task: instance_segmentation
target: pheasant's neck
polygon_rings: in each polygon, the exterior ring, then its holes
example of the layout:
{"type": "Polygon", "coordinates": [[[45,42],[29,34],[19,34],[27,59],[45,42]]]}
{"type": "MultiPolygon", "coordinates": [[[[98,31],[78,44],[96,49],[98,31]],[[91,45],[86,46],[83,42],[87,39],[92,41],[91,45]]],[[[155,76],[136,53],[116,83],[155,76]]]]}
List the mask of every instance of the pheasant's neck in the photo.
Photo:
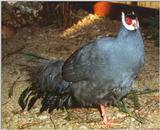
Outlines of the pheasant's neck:
{"type": "Polygon", "coordinates": [[[130,31],[128,30],[122,25],[119,33],[117,37],[119,39],[123,39],[123,40],[131,36],[138,35],[136,36],[140,36],[140,32],[139,29],[138,29],[134,31],[130,31]]]}

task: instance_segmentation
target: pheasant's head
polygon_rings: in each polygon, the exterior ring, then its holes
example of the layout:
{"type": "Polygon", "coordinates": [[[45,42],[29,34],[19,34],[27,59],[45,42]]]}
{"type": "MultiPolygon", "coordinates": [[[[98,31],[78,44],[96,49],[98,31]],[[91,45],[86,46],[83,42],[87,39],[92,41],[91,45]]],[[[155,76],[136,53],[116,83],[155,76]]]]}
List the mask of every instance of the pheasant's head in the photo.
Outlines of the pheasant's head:
{"type": "Polygon", "coordinates": [[[139,27],[139,23],[138,19],[134,13],[133,11],[132,14],[129,14],[125,15],[123,11],[122,13],[122,23],[126,29],[132,31],[133,30],[137,30],[139,27]]]}

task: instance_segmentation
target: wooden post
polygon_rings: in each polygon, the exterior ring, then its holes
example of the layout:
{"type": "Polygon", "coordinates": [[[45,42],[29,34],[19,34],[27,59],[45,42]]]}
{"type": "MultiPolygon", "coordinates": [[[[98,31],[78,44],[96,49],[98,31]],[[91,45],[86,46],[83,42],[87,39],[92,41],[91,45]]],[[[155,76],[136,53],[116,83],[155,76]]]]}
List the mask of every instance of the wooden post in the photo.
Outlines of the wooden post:
{"type": "Polygon", "coordinates": [[[133,6],[137,6],[137,2],[131,2],[132,7],[133,6]]]}

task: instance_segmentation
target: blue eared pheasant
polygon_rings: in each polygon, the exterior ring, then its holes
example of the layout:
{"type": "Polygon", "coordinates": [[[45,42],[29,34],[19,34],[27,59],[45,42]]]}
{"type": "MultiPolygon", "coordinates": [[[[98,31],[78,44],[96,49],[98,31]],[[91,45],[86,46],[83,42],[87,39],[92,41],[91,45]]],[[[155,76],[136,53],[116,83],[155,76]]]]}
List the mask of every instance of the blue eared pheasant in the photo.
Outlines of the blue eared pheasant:
{"type": "Polygon", "coordinates": [[[133,82],[140,71],[143,67],[144,63],[144,49],[143,42],[140,31],[139,27],[139,23],[138,19],[133,12],[126,15],[122,11],[122,25],[120,31],[116,37],[105,37],[97,40],[91,43],[87,44],[73,53],[66,61],[49,61],[38,68],[37,72],[32,79],[32,87],[25,90],[19,98],[19,102],[20,106],[24,109],[28,105],[29,109],[32,107],[37,98],[43,97],[42,106],[41,111],[49,109],[50,111],[56,108],[63,108],[78,107],[95,106],[100,107],[101,112],[103,117],[103,122],[107,125],[110,123],[107,119],[105,108],[108,104],[115,104],[131,91],[133,82]],[[30,91],[33,91],[29,94],[34,96],[29,103],[28,103],[28,99],[25,98],[30,91]]]}

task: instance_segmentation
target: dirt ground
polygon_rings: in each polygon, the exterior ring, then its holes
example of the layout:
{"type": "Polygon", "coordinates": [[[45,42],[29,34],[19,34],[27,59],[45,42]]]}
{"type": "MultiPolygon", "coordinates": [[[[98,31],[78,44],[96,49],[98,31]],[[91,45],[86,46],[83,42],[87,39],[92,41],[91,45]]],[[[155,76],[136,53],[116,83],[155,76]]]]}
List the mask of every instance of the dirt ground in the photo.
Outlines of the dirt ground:
{"type": "MultiPolygon", "coordinates": [[[[2,81],[3,79],[2,88],[2,128],[6,129],[64,129],[64,130],[68,129],[72,130],[73,129],[85,130],[95,128],[93,129],[107,128],[101,122],[102,120],[99,112],[97,108],[81,109],[80,108],[65,110],[66,111],[59,110],[55,110],[50,114],[46,112],[39,113],[40,105],[39,100],[36,104],[30,111],[25,110],[22,112],[20,107],[18,104],[18,98],[22,92],[29,84],[26,80],[28,79],[27,72],[23,70],[21,64],[29,64],[27,55],[18,54],[20,52],[33,53],[37,55],[51,59],[65,59],[78,48],[88,42],[100,37],[109,36],[115,36],[118,32],[120,27],[120,23],[116,21],[111,21],[107,19],[99,18],[93,15],[89,15],[79,22],[71,27],[67,29],[60,29],[53,25],[48,27],[31,26],[19,29],[14,37],[7,42],[2,41],[2,81]],[[13,86],[13,95],[10,99],[8,96],[8,91],[13,86]]],[[[119,129],[126,128],[131,129],[160,128],[159,107],[159,93],[152,93],[148,94],[140,95],[139,98],[141,107],[137,110],[140,117],[145,122],[141,123],[134,118],[130,117],[126,114],[119,111],[118,108],[110,106],[108,109],[108,116],[114,120],[116,120],[120,125],[112,127],[119,129]]],[[[144,28],[142,28],[142,35],[144,40],[145,48],[145,64],[143,72],[139,76],[135,83],[133,85],[140,89],[147,87],[154,89],[159,88],[159,66],[158,47],[154,47],[154,39],[151,39],[150,36],[146,35],[147,30],[144,28]]],[[[130,107],[129,110],[133,110],[130,107]]]]}

